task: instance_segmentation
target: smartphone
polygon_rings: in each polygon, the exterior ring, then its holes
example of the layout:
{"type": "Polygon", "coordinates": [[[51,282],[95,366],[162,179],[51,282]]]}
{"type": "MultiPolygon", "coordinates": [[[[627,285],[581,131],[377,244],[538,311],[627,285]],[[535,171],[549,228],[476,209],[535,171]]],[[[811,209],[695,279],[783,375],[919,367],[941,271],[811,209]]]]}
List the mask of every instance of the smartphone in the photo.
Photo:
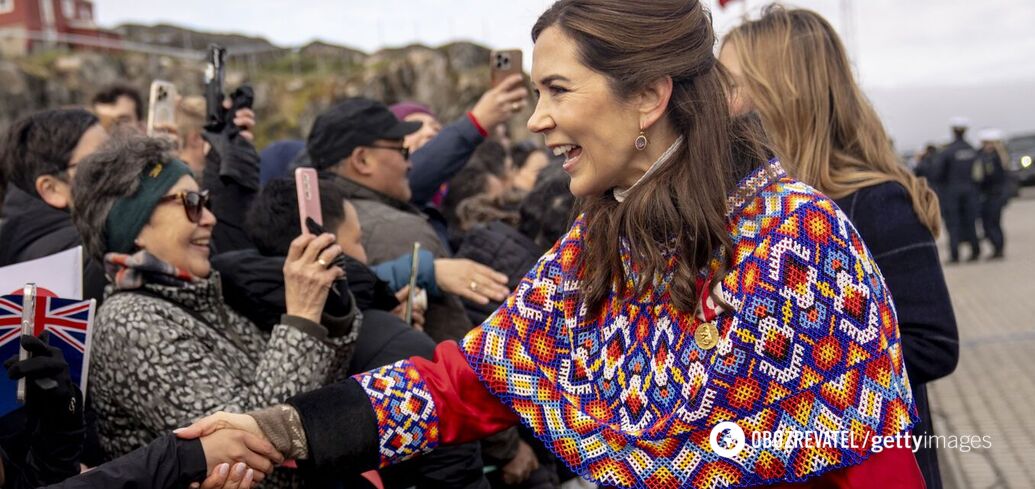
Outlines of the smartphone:
{"type": "Polygon", "coordinates": [[[493,50],[490,54],[490,72],[491,86],[495,87],[508,77],[514,74],[523,74],[522,50],[518,49],[507,49],[505,50],[493,50]]]}
{"type": "Polygon", "coordinates": [[[226,48],[216,44],[209,44],[204,73],[206,108],[206,115],[205,128],[211,132],[221,132],[226,122],[226,110],[223,106],[224,93],[223,89],[225,74],[225,66],[226,48]]]}
{"type": "Polygon", "coordinates": [[[149,109],[147,124],[147,135],[151,137],[155,136],[155,128],[170,127],[175,127],[175,118],[177,98],[177,90],[174,84],[170,82],[161,80],[154,80],[150,86],[149,109]]]}
{"type": "MultiPolygon", "coordinates": [[[[19,345],[19,361],[23,361],[29,358],[29,353],[24,348],[20,346],[21,335],[31,335],[35,335],[35,315],[36,309],[37,287],[35,283],[29,283],[24,286],[23,293],[22,315],[21,322],[21,334],[16,340],[19,345]]],[[[19,379],[16,385],[16,396],[17,402],[24,404],[26,399],[26,378],[19,379]]]]}
{"type": "Polygon", "coordinates": [[[419,242],[414,242],[411,260],[411,272],[408,284],[408,298],[404,309],[405,315],[405,320],[408,325],[413,325],[413,307],[415,303],[417,284],[417,280],[419,268],[419,252],[421,247],[419,242]]]}
{"type": "Polygon", "coordinates": [[[296,168],[295,173],[295,179],[301,231],[302,234],[311,234],[306,223],[308,217],[319,225],[323,226],[321,206],[320,205],[319,185],[318,176],[316,170],[312,168],[296,168]]]}

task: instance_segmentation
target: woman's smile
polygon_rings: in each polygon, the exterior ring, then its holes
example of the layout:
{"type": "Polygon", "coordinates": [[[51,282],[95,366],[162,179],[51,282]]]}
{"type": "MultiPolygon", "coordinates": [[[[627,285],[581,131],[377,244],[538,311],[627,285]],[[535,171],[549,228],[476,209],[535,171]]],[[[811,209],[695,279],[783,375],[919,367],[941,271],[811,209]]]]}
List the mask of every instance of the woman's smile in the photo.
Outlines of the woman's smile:
{"type": "Polygon", "coordinates": [[[582,153],[582,147],[574,144],[563,144],[561,145],[551,145],[550,148],[555,156],[566,156],[563,165],[564,170],[570,174],[576,166],[582,153]]]}

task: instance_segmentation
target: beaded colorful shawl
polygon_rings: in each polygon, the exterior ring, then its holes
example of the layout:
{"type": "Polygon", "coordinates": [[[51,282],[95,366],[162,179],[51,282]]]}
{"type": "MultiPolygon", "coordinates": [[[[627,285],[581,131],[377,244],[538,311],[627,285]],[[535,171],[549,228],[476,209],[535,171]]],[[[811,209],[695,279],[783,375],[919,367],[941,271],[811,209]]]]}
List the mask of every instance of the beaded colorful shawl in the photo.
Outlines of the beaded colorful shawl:
{"type": "MultiPolygon", "coordinates": [[[[485,386],[518,415],[543,443],[577,473],[602,485],[622,487],[739,487],[801,481],[828,471],[861,463],[870,455],[872,436],[897,434],[911,427],[916,416],[905,370],[894,307],[879,270],[851,223],[830,199],[787,176],[775,160],[744,179],[728,203],[728,229],[735,245],[729,271],[714,288],[718,300],[729,307],[711,319],[718,332],[718,344],[695,341],[695,333],[705,321],[699,313],[676,310],[669,299],[668,277],[661,277],[645,296],[612,295],[599,316],[589,317],[581,299],[579,257],[583,247],[584,222],[580,216],[568,233],[536,265],[501,309],[464,339],[461,349],[485,386]],[[712,427],[729,420],[745,431],[747,443],[738,453],[722,457],[712,447],[712,427]],[[761,446],[751,443],[755,432],[845,434],[834,441],[761,446]]],[[[721,448],[729,448],[728,431],[715,438],[721,448]]],[[[623,254],[628,277],[634,276],[635,268],[623,254]]],[[[718,258],[711,265],[712,274],[722,267],[718,258]]]]}

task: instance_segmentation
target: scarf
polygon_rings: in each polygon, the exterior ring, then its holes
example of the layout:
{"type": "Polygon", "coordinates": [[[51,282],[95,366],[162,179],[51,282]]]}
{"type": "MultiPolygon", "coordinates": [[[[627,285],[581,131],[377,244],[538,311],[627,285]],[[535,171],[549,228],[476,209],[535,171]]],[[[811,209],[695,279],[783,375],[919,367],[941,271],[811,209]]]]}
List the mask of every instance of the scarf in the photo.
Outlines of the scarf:
{"type": "Polygon", "coordinates": [[[179,287],[185,287],[196,279],[188,272],[159,259],[145,250],[141,250],[131,255],[111,252],[104,256],[106,274],[116,288],[120,290],[130,290],[139,288],[146,284],[152,284],[179,287]]]}

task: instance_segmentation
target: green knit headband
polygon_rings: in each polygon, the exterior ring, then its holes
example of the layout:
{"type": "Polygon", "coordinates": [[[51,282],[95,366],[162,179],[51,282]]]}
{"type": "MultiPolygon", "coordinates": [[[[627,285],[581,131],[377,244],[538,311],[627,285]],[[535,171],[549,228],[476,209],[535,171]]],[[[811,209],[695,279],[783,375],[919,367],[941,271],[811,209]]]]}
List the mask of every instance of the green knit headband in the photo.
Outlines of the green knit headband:
{"type": "Polygon", "coordinates": [[[159,162],[146,166],[140,177],[140,185],[135,193],[118,199],[112,207],[106,219],[105,230],[107,251],[128,254],[135,249],[135,239],[143,228],[149,221],[154,209],[165,194],[172,187],[185,175],[192,175],[190,168],[180,160],[173,160],[165,163],[159,162]]]}

